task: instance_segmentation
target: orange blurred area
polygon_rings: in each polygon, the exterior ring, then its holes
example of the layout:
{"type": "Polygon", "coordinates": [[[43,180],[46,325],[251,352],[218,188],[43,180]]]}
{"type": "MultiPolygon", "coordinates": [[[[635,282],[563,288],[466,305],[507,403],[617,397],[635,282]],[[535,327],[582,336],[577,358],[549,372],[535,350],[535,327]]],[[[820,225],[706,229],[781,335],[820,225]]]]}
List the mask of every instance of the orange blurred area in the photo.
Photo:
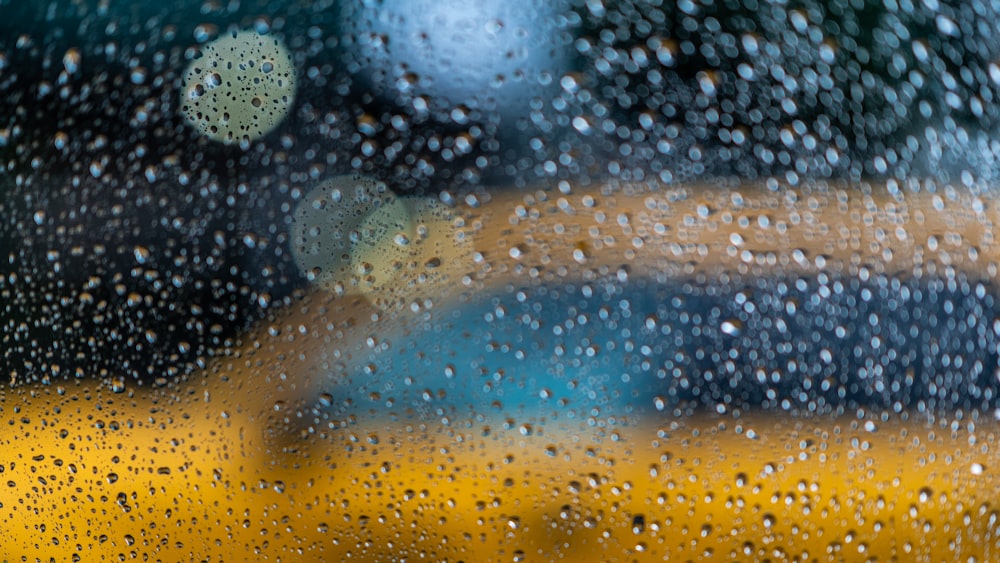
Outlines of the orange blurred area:
{"type": "MultiPolygon", "coordinates": [[[[821,249],[822,233],[869,217],[875,231],[892,222],[891,201],[866,198],[814,206],[812,222],[793,223],[779,234],[741,230],[730,193],[719,191],[711,214],[701,211],[702,199],[689,199],[654,213],[644,194],[601,203],[583,196],[579,205],[604,205],[598,212],[569,214],[531,196],[552,232],[521,224],[507,211],[516,201],[499,199],[464,221],[428,223],[429,233],[392,288],[357,280],[334,293],[307,292],[240,339],[200,372],[158,387],[108,385],[82,379],[47,385],[25,383],[2,391],[0,421],[7,430],[0,439],[0,517],[6,524],[0,554],[5,560],[294,561],[548,561],[768,560],[775,561],[905,560],[991,560],[997,552],[996,420],[955,411],[945,419],[911,411],[836,411],[837,415],[730,408],[715,416],[673,405],[660,411],[588,418],[574,409],[531,412],[485,408],[443,417],[406,406],[354,408],[338,420],[335,404],[367,391],[364,370],[351,370],[381,344],[410,355],[428,338],[466,338],[458,334],[425,333],[427,320],[520,284],[550,283],[624,272],[627,279],[656,279],[664,269],[626,246],[594,241],[582,234],[588,222],[618,214],[615,229],[635,229],[652,256],[676,255],[694,275],[738,272],[746,257],[729,247],[743,245],[759,257],[786,248],[814,248],[817,259],[782,266],[806,275],[838,268],[849,275],[890,266],[883,247],[821,249]],[[518,263],[524,254],[544,254],[559,268],[530,270],[518,263]],[[662,222],[687,225],[675,240],[644,229],[662,222]],[[442,243],[468,225],[472,244],[454,248],[442,243]]],[[[943,244],[928,255],[912,236],[898,237],[891,254],[907,270],[956,263],[974,276],[993,269],[993,246],[984,245],[981,261],[951,261],[943,244]]],[[[962,221],[928,220],[928,232],[983,238],[978,217],[960,215],[962,221]]],[[[770,267],[755,258],[747,276],[764,275],[770,267]]],[[[934,203],[914,198],[917,213],[934,203]]],[[[389,383],[407,374],[391,373],[389,383]]]]}
{"type": "Polygon", "coordinates": [[[269,434],[265,416],[219,411],[197,393],[161,408],[149,400],[70,384],[62,395],[49,388],[8,391],[2,402],[5,432],[0,515],[7,523],[2,552],[6,560],[296,561],[377,560],[497,561],[810,560],[990,560],[998,552],[995,468],[998,423],[934,424],[916,418],[885,421],[869,416],[793,418],[769,414],[675,417],[601,428],[563,423],[532,425],[490,418],[451,422],[365,420],[303,438],[269,434]]]}

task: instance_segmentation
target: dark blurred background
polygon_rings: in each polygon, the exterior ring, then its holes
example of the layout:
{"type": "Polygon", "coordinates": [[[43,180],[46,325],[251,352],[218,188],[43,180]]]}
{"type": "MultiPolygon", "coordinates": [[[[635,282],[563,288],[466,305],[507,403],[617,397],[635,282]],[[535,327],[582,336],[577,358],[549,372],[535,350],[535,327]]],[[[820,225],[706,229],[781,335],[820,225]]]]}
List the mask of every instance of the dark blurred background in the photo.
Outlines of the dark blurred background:
{"type": "Polygon", "coordinates": [[[288,218],[300,194],[327,177],[352,171],[378,177],[399,193],[462,194],[535,185],[562,191],[599,182],[673,183],[749,180],[788,190],[817,179],[895,179],[912,189],[935,189],[940,182],[962,182],[978,190],[995,178],[999,46],[996,9],[982,2],[886,1],[767,2],[755,0],[604,2],[597,0],[406,4],[390,0],[300,1],[27,2],[4,0],[0,2],[0,281],[3,368],[17,381],[77,376],[161,384],[200,365],[248,325],[305,284],[287,251],[288,218]],[[276,35],[291,49],[299,75],[295,107],[279,129],[244,149],[203,139],[177,114],[181,75],[199,46],[225,32],[248,28],[276,35]]]}

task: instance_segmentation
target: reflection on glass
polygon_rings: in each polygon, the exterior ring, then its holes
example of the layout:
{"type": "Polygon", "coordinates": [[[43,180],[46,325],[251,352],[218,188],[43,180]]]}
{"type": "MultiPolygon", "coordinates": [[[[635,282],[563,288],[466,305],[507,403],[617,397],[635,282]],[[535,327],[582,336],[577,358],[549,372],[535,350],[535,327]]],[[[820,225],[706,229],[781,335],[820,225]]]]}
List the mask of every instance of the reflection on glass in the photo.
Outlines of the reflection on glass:
{"type": "Polygon", "coordinates": [[[994,37],[997,13],[985,4],[804,2],[483,2],[168,2],[122,5],[57,1],[0,4],[6,33],[0,35],[0,226],[3,363],[11,382],[0,394],[0,512],[4,560],[609,560],[993,560],[997,551],[993,474],[1000,369],[994,196],[1000,45],[994,37]]]}

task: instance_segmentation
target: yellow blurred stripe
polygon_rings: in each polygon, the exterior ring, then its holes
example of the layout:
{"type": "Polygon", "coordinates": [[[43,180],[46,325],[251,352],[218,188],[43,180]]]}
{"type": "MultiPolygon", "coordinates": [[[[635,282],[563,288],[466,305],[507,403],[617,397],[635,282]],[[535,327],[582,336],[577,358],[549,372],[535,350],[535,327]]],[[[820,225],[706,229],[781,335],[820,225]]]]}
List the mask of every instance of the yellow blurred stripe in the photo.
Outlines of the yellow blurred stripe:
{"type": "Polygon", "coordinates": [[[148,557],[164,560],[270,560],[299,561],[428,559],[433,560],[661,560],[854,560],[873,559],[990,560],[997,552],[996,422],[980,422],[973,430],[911,420],[905,423],[855,417],[798,419],[772,414],[745,414],[740,417],[669,417],[632,426],[597,428],[552,423],[527,430],[515,421],[387,422],[377,418],[302,439],[265,440],[258,419],[233,412],[222,423],[195,398],[152,414],[150,404],[75,387],[65,395],[7,396],[3,406],[8,437],[3,440],[4,472],[0,476],[5,558],[69,560],[74,554],[85,560],[148,557]]]}

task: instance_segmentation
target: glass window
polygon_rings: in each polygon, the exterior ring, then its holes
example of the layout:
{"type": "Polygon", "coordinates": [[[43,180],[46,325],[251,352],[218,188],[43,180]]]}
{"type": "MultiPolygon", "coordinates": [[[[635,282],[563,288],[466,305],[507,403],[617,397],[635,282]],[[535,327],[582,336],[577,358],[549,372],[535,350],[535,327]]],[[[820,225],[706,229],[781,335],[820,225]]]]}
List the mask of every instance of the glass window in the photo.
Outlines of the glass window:
{"type": "Polygon", "coordinates": [[[0,1],[0,361],[8,384],[0,391],[0,560],[230,561],[995,560],[999,555],[993,473],[1000,406],[1000,306],[996,303],[1000,93],[1000,13],[988,2],[816,0],[284,0],[0,1]]]}

